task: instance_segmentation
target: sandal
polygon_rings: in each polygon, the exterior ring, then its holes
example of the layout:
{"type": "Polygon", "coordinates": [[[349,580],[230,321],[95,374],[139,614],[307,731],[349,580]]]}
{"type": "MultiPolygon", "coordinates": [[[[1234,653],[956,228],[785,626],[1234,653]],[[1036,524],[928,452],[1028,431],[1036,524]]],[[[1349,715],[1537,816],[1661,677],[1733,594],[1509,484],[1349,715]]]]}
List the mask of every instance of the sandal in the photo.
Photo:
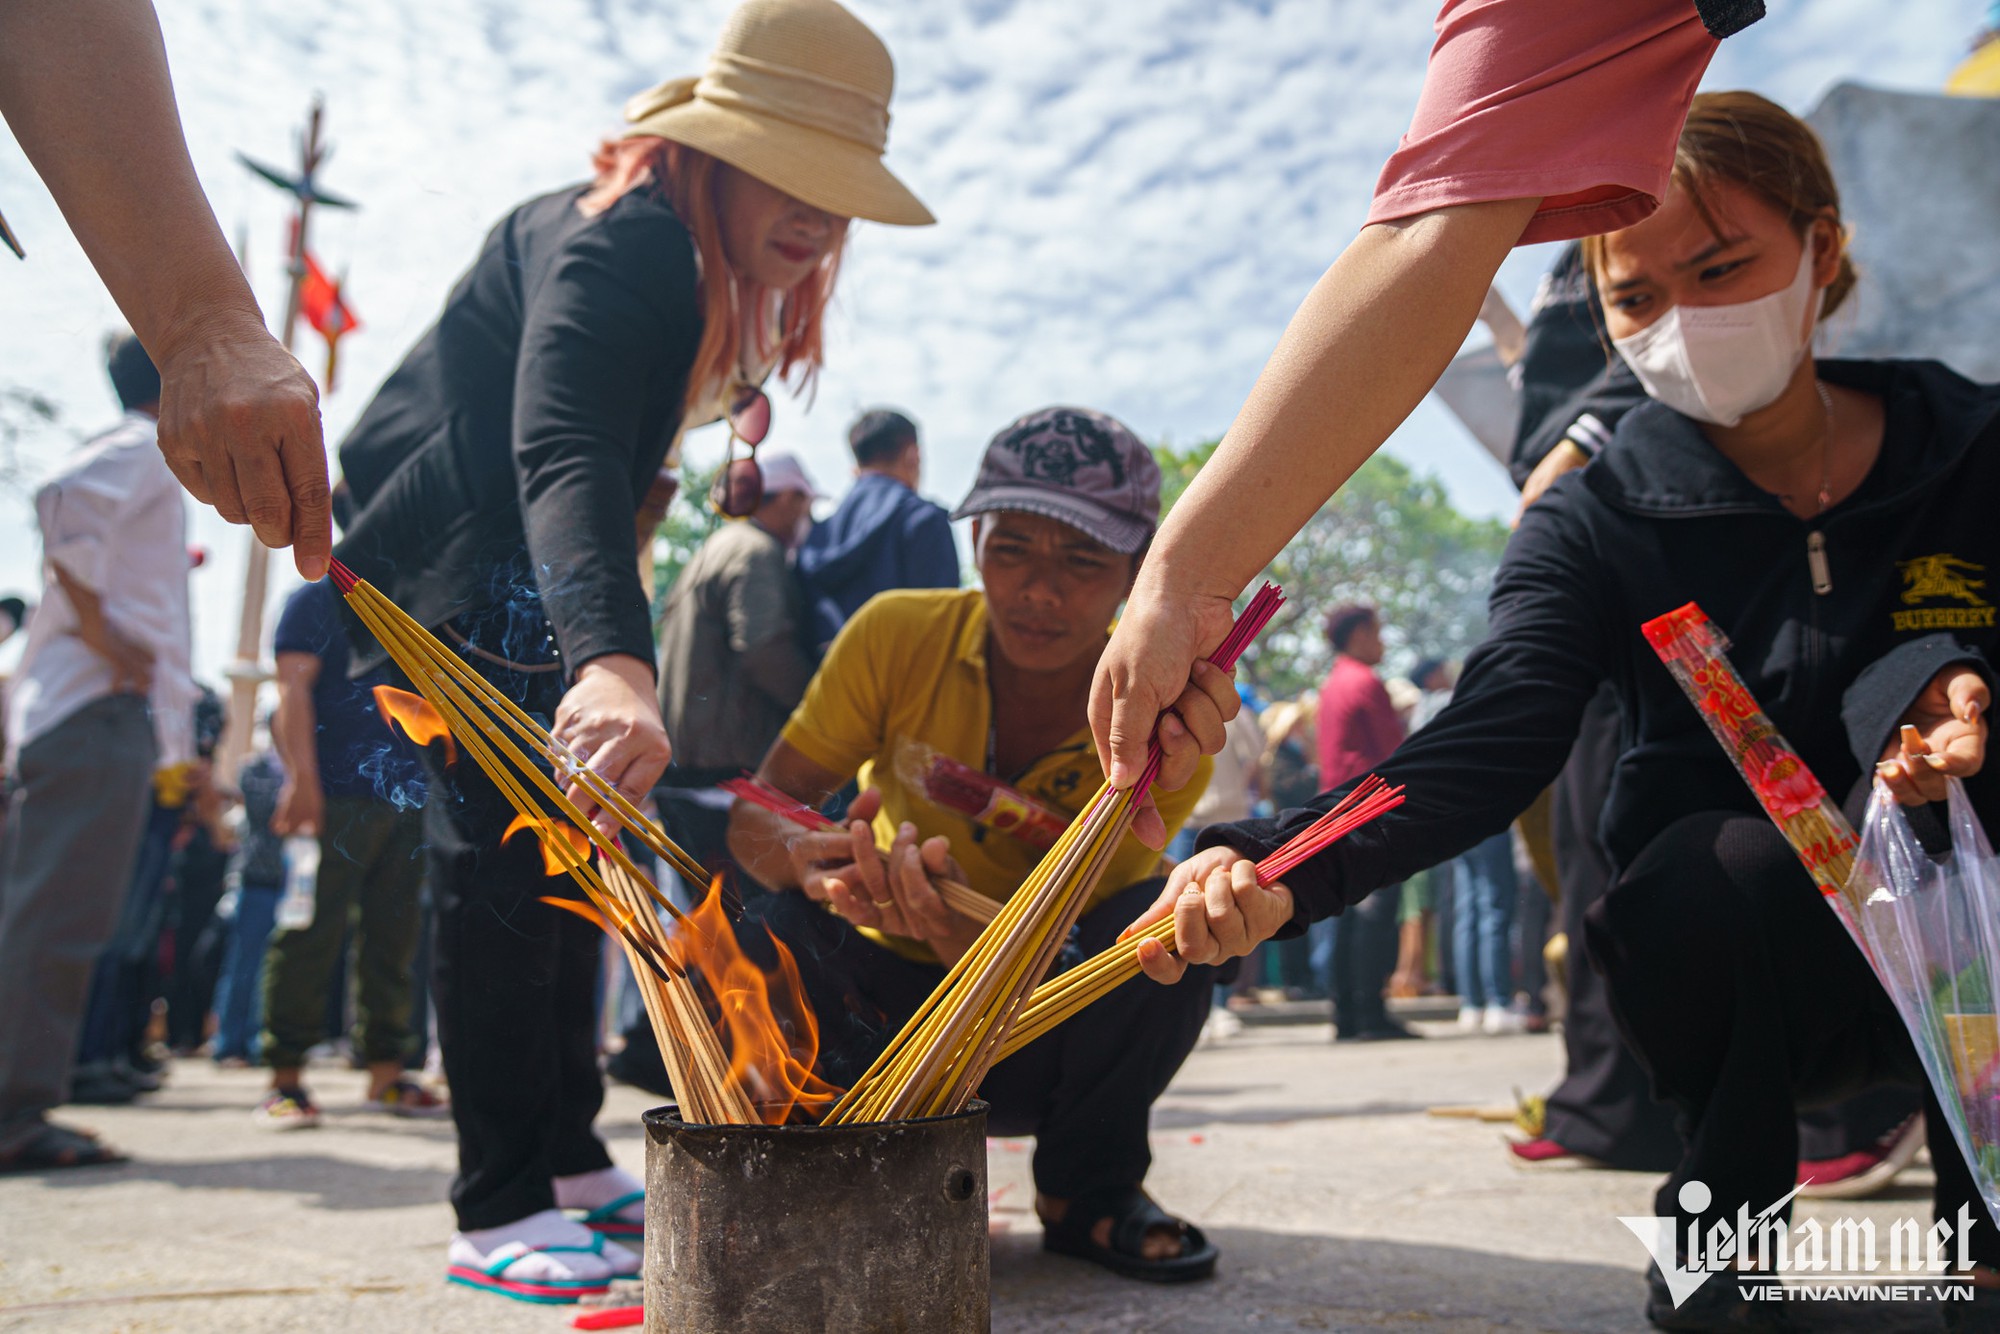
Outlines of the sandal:
{"type": "Polygon", "coordinates": [[[1098,1189],[1071,1200],[1061,1222],[1044,1225],[1043,1248],[1048,1251],[1096,1263],[1125,1277],[1161,1283],[1196,1281],[1213,1275],[1219,1252],[1196,1226],[1168,1215],[1138,1185],[1098,1189]],[[1183,1243],[1181,1255],[1152,1260],[1144,1258],[1144,1244],[1149,1231],[1170,1228],[1178,1231],[1183,1243]],[[1099,1246],[1091,1235],[1098,1223],[1107,1218],[1112,1220],[1110,1247],[1099,1246]]]}
{"type": "Polygon", "coordinates": [[[21,1173],[115,1164],[127,1161],[126,1156],[100,1142],[93,1133],[44,1122],[29,1138],[16,1148],[0,1153],[0,1174],[21,1173]]]}
{"type": "Polygon", "coordinates": [[[616,1240],[637,1240],[644,1237],[644,1220],[632,1221],[618,1217],[627,1208],[643,1202],[645,1195],[643,1189],[626,1194],[581,1215],[577,1221],[597,1234],[616,1240]]]}
{"type": "Polygon", "coordinates": [[[605,1240],[600,1234],[587,1246],[569,1245],[521,1246],[517,1243],[501,1248],[511,1252],[482,1267],[455,1263],[448,1266],[447,1278],[449,1282],[493,1292],[522,1301],[540,1304],[574,1304],[581,1296],[607,1292],[616,1275],[593,1279],[557,1279],[513,1280],[503,1277],[509,1268],[529,1255],[570,1253],[602,1255],[605,1240]]]}

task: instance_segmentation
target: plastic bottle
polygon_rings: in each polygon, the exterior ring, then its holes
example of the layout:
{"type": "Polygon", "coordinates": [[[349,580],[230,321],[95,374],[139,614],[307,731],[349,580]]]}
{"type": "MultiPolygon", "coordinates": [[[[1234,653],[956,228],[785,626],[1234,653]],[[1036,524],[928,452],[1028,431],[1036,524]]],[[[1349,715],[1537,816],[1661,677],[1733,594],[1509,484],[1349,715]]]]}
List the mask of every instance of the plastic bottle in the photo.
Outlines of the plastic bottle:
{"type": "Polygon", "coordinates": [[[314,918],[317,874],[321,855],[317,838],[309,835],[294,835],[285,840],[286,883],[276,910],[275,925],[281,929],[298,930],[310,926],[314,918]]]}

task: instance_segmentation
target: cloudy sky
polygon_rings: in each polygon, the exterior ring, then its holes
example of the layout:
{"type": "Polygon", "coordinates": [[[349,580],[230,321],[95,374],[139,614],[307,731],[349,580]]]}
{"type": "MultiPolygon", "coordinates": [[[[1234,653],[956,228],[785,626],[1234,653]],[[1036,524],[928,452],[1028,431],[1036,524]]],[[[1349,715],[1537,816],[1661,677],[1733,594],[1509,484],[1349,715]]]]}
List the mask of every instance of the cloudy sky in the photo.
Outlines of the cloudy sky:
{"type": "MultiPolygon", "coordinates": [[[[857,226],[831,331],[829,368],[811,405],[780,396],[773,444],[798,450],[825,486],[846,484],[843,426],[859,407],[894,402],[922,421],[930,449],[926,489],[948,502],[963,493],[984,438],[1021,411],[1059,400],[1107,408],[1149,437],[1191,442],[1224,430],[1296,303],[1361,222],[1375,174],[1408,122],[1430,42],[1427,3],[1344,0],[1158,0],[853,0],[894,51],[899,75],[889,160],[941,219],[927,230],[857,226]]],[[[578,179],[626,96],[668,75],[696,72],[730,5],[702,0],[165,0],[161,14],[193,155],[226,234],[247,236],[251,273],[268,311],[283,308],[284,199],[233,163],[235,150],[284,163],[313,89],[325,92],[334,154],[323,180],[364,205],[317,228],[315,250],[350,275],[350,294],[366,327],[344,344],[339,388],[325,400],[328,440],[336,441],[437,308],[490,225],[519,200],[578,179]]],[[[25,265],[0,256],[0,389],[31,388],[60,404],[63,428],[24,439],[18,461],[29,478],[49,470],[74,438],[115,415],[97,363],[99,339],[119,318],[12,139],[0,134],[0,205],[30,254],[25,265]]],[[[1889,20],[1878,0],[1774,0],[1771,17],[1723,46],[1706,86],[1755,88],[1802,112],[1841,79],[1923,91],[1938,88],[1977,26],[1983,0],[1907,0],[1889,20]]],[[[1426,403],[1389,448],[1442,478],[1465,509],[1502,514],[1513,504],[1505,478],[1440,408],[1426,403]]],[[[203,513],[193,533],[216,557],[197,577],[197,669],[212,677],[232,650],[244,536],[203,513]]],[[[38,557],[26,492],[0,492],[0,590],[33,590],[38,557]]],[[[1502,284],[1523,305],[1549,256],[1529,249],[1509,261],[1502,284]]],[[[699,460],[721,448],[699,434],[689,446],[699,460]]],[[[323,355],[308,332],[302,356],[317,371],[323,355]]],[[[283,564],[272,597],[292,586],[283,564]]]]}

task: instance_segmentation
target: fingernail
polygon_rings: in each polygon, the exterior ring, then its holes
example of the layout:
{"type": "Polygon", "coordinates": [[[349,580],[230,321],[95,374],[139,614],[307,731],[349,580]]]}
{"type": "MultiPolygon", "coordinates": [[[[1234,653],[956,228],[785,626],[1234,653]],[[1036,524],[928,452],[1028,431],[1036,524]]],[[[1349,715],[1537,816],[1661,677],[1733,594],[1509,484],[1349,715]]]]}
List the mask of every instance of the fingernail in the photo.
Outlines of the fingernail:
{"type": "Polygon", "coordinates": [[[1975,700],[1966,705],[1965,720],[1969,723],[1977,720],[1981,711],[1981,707],[1975,700]]]}
{"type": "Polygon", "coordinates": [[[1933,754],[1927,754],[1922,757],[1928,765],[1934,769],[1939,770],[1946,768],[1948,762],[1944,757],[1933,754]]]}
{"type": "Polygon", "coordinates": [[[1892,780],[1896,775],[1898,767],[1896,761],[1883,761],[1877,763],[1876,770],[1877,777],[1886,780],[1892,780]]]}

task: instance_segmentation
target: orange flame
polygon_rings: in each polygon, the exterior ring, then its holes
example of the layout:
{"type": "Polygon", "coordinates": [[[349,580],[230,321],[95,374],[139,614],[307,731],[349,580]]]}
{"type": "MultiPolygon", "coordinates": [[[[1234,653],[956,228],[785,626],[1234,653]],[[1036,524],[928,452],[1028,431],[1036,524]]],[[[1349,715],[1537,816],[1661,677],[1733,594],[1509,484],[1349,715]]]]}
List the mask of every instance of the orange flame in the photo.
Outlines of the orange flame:
{"type": "Polygon", "coordinates": [[[372,689],[378,710],[386,723],[392,727],[399,725],[410,740],[419,746],[426,746],[441,737],[447,746],[447,763],[456,763],[456,749],[448,728],[441,716],[431,703],[420,695],[384,685],[377,685],[372,689]]]}
{"type": "Polygon", "coordinates": [[[576,861],[589,862],[592,850],[591,840],[579,830],[564,822],[544,817],[539,819],[519,813],[502,834],[503,844],[522,830],[531,830],[537,835],[545,866],[545,874],[552,877],[565,874],[572,863],[551,843],[558,839],[574,852],[576,861]]]}
{"type": "Polygon", "coordinates": [[[776,974],[769,974],[743,952],[722,905],[722,879],[718,876],[695,911],[671,929],[678,955],[706,980],[716,1025],[730,1059],[729,1075],[745,1089],[765,1124],[779,1125],[794,1120],[813,1121],[844,1092],[811,1073],[819,1047],[818,1025],[791,951],[774,935],[765,930],[776,952],[776,974]]]}

